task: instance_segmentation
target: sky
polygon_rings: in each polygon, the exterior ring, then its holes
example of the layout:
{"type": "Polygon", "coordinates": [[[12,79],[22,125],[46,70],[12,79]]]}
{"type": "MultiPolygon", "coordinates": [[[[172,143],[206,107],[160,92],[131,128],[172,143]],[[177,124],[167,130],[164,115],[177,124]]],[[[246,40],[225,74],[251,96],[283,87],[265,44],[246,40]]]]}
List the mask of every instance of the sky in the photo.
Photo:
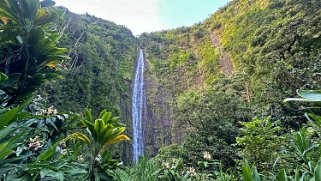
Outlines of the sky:
{"type": "Polygon", "coordinates": [[[80,14],[86,13],[108,20],[115,22],[117,24],[124,25],[132,31],[134,35],[138,35],[144,32],[149,32],[170,29],[182,26],[189,26],[204,20],[221,7],[228,3],[231,0],[55,0],[56,4],[66,7],[71,11],[80,14]]]}

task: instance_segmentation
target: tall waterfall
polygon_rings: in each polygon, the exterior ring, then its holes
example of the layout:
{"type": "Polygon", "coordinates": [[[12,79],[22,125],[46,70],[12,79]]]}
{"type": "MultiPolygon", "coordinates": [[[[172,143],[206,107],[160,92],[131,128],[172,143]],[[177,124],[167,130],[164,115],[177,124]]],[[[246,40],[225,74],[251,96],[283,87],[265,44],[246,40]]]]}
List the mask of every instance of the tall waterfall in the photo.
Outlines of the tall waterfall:
{"type": "Polygon", "coordinates": [[[138,163],[138,158],[140,155],[144,155],[144,151],[143,132],[142,123],[144,103],[144,65],[144,56],[143,49],[140,49],[138,59],[135,76],[133,93],[132,98],[132,110],[133,132],[133,159],[134,163],[138,163]]]}

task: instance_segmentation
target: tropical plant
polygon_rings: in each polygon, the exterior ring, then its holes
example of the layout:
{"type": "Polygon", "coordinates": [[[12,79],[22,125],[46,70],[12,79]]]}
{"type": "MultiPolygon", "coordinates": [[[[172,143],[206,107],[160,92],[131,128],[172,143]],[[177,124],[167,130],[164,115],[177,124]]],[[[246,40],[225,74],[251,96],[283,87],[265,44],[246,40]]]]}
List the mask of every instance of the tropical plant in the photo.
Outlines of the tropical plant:
{"type": "Polygon", "coordinates": [[[191,180],[188,173],[183,171],[183,164],[181,160],[174,160],[171,162],[165,162],[161,163],[157,160],[153,159],[149,159],[146,157],[140,157],[137,164],[136,164],[131,168],[124,168],[115,170],[112,175],[113,175],[114,180],[121,181],[134,181],[138,180],[143,181],[187,181],[191,180]]]}
{"type": "Polygon", "coordinates": [[[113,179],[119,181],[134,181],[138,180],[145,181],[159,181],[158,177],[162,169],[161,168],[159,164],[152,159],[148,159],[147,157],[139,157],[137,165],[136,163],[132,168],[124,167],[126,168],[116,169],[113,173],[113,179]]]}
{"type": "Polygon", "coordinates": [[[235,143],[235,138],[238,134],[237,121],[237,116],[229,113],[236,110],[241,106],[234,92],[228,95],[224,91],[213,89],[205,93],[198,91],[196,92],[192,91],[187,94],[183,94],[179,97],[178,106],[178,113],[177,118],[181,123],[183,125],[189,125],[190,128],[186,135],[183,143],[183,147],[188,153],[185,162],[196,168],[198,166],[197,161],[202,159],[204,151],[208,151],[214,160],[221,160],[224,166],[233,165],[236,157],[236,150],[232,148],[231,144],[235,143]]]}
{"type": "Polygon", "coordinates": [[[251,167],[247,161],[245,160],[244,160],[242,168],[242,173],[244,181],[261,181],[260,175],[259,174],[255,166],[251,167]]]}
{"type": "MultiPolygon", "coordinates": [[[[51,146],[50,146],[35,158],[30,160],[26,163],[20,162],[13,164],[5,164],[11,169],[3,180],[9,181],[12,180],[57,180],[61,181],[66,180],[84,180],[86,177],[88,172],[86,170],[88,166],[86,163],[81,163],[77,160],[77,156],[79,152],[79,146],[75,148],[70,149],[65,152],[59,151],[62,143],[59,141],[51,146]]],[[[27,155],[30,157],[33,155],[27,155]]],[[[17,160],[14,157],[13,160],[17,160]]]]}
{"type": "Polygon", "coordinates": [[[76,149],[64,149],[62,150],[60,142],[62,134],[56,124],[61,116],[57,115],[57,117],[51,116],[41,116],[33,115],[29,112],[24,111],[26,108],[27,103],[22,103],[21,105],[14,108],[0,108],[0,159],[0,179],[8,181],[13,180],[35,180],[39,179],[72,180],[75,178],[86,176],[86,164],[76,164],[75,157],[77,156],[76,149]],[[52,140],[58,140],[58,142],[52,146],[51,144],[52,140]],[[61,134],[57,139],[58,133],[53,134],[55,130],[61,134]]]}
{"type": "Polygon", "coordinates": [[[229,168],[225,170],[223,170],[223,167],[221,163],[220,163],[219,167],[219,171],[217,172],[216,173],[215,179],[213,180],[218,181],[225,181],[227,180],[232,181],[236,181],[237,179],[237,177],[232,169],[233,168],[229,168]]]}
{"type": "MultiPolygon", "coordinates": [[[[22,111],[28,103],[24,103],[19,106],[11,108],[1,106],[0,111],[0,163],[2,167],[0,169],[0,180],[4,176],[6,176],[8,172],[13,168],[4,165],[11,164],[18,160],[25,158],[25,156],[16,155],[16,150],[19,145],[21,145],[24,140],[26,135],[30,132],[30,128],[28,128],[28,123],[21,121],[32,118],[30,113],[22,111]]],[[[4,74],[0,73],[0,87],[2,88],[8,81],[8,77],[4,74]]],[[[6,95],[0,88],[0,90],[3,94],[2,95],[5,101],[6,95]]]]}
{"type": "MultiPolygon", "coordinates": [[[[307,180],[314,181],[321,180],[321,160],[319,160],[315,167],[311,165],[310,166],[309,171],[300,170],[295,170],[295,171],[292,177],[292,175],[287,175],[286,171],[284,170],[280,170],[275,176],[273,173],[269,173],[272,175],[268,177],[268,180],[277,181],[302,181],[307,180]],[[303,172],[302,174],[299,172],[303,172]]],[[[244,181],[259,181],[263,180],[257,170],[256,167],[250,167],[246,160],[243,164],[242,169],[242,176],[244,181]]]]}
{"type": "Polygon", "coordinates": [[[1,60],[0,65],[0,70],[8,75],[11,85],[10,87],[4,86],[2,90],[9,96],[7,104],[8,106],[14,103],[18,103],[32,96],[37,88],[39,88],[46,81],[57,77],[56,66],[69,57],[64,56],[66,49],[57,47],[57,42],[61,36],[57,32],[48,30],[48,24],[53,21],[54,16],[50,13],[48,9],[41,7],[39,0],[2,0],[0,3],[0,17],[1,21],[0,28],[0,39],[1,43],[0,48],[0,56],[1,60]]]}
{"type": "Polygon", "coordinates": [[[52,128],[59,132],[56,122],[61,121],[62,116],[57,115],[56,117],[33,115],[28,106],[32,100],[37,89],[46,81],[58,76],[56,66],[68,57],[64,56],[66,49],[60,48],[56,45],[60,37],[58,33],[48,28],[54,17],[46,7],[54,5],[53,1],[47,0],[40,3],[39,0],[0,0],[0,7],[0,74],[0,135],[1,167],[0,171],[1,179],[8,180],[20,180],[55,179],[59,180],[68,179],[72,176],[85,173],[87,172],[81,167],[71,167],[76,162],[71,162],[71,157],[63,156],[55,150],[60,143],[58,136],[53,134],[52,128]],[[51,141],[51,136],[58,141],[53,147],[51,141]]]}
{"type": "Polygon", "coordinates": [[[272,122],[270,118],[264,119],[260,119],[256,117],[249,122],[240,122],[244,127],[240,129],[241,136],[236,138],[236,142],[242,147],[240,151],[240,155],[252,163],[256,163],[259,168],[267,168],[271,169],[274,161],[278,158],[278,151],[282,145],[285,145],[285,136],[280,134],[280,131],[282,131],[281,127],[277,125],[277,122],[272,122]]]}
{"type": "Polygon", "coordinates": [[[103,178],[107,176],[109,171],[116,168],[118,163],[118,160],[113,160],[108,149],[110,145],[123,141],[130,140],[123,132],[126,130],[125,125],[118,122],[119,117],[112,117],[111,113],[105,110],[101,111],[101,112],[97,119],[94,120],[90,110],[85,110],[85,118],[81,118],[81,122],[86,129],[86,133],[76,132],[68,136],[64,141],[71,139],[77,138],[85,143],[89,146],[90,152],[89,168],[88,172],[90,180],[103,178]]]}
{"type": "Polygon", "coordinates": [[[9,109],[0,109],[0,140],[0,162],[4,161],[9,155],[14,153],[13,148],[14,150],[17,146],[18,142],[23,140],[24,136],[28,133],[28,128],[24,129],[24,125],[18,124],[17,122],[31,117],[28,115],[30,114],[26,113],[19,112],[19,107],[15,107],[17,108],[9,109]]]}

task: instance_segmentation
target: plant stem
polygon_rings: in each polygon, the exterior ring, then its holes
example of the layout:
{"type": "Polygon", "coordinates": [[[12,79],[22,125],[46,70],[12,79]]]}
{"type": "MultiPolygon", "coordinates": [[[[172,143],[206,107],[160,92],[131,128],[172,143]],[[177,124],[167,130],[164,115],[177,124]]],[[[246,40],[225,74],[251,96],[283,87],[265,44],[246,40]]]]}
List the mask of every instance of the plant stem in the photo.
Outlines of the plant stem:
{"type": "Polygon", "coordinates": [[[28,38],[29,40],[29,34],[26,30],[24,39],[25,43],[25,64],[24,69],[22,74],[22,78],[19,85],[18,89],[18,93],[21,94],[23,91],[27,76],[27,72],[28,72],[30,56],[29,49],[28,38]]]}

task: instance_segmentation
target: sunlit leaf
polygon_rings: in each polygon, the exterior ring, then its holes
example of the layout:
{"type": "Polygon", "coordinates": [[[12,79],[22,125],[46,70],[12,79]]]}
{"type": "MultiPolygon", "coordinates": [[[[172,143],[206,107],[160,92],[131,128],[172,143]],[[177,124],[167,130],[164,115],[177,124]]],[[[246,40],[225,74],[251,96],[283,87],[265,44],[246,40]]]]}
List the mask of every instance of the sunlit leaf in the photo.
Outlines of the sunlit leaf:
{"type": "Polygon", "coordinates": [[[3,127],[8,125],[16,115],[19,109],[19,107],[17,107],[13,109],[4,113],[4,114],[0,116],[0,129],[3,128],[3,127]]]}
{"type": "Polygon", "coordinates": [[[321,90],[297,90],[297,94],[301,97],[303,98],[288,98],[283,101],[285,102],[294,101],[311,102],[321,102],[321,90]]]}

